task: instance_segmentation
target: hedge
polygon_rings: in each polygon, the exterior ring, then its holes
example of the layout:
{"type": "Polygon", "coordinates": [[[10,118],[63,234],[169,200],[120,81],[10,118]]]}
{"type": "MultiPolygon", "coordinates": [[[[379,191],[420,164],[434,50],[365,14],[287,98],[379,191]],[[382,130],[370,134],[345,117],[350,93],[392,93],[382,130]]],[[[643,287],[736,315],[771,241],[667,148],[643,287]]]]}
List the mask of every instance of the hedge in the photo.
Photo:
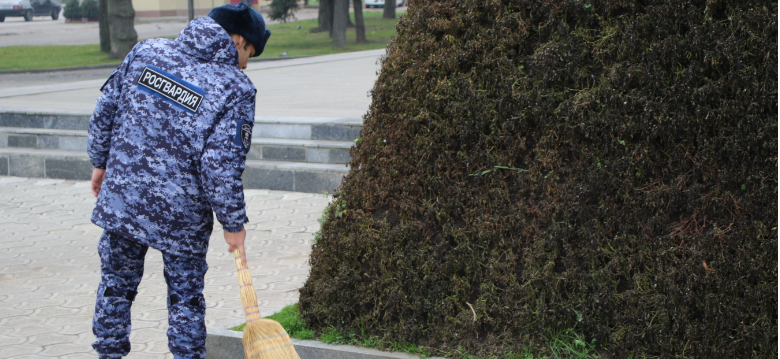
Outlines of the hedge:
{"type": "Polygon", "coordinates": [[[666,357],[777,357],[777,178],[777,3],[768,1],[598,0],[410,0],[407,14],[399,19],[398,35],[386,50],[361,138],[352,150],[351,170],[324,215],[321,230],[312,248],[310,276],[301,292],[300,310],[307,323],[318,330],[332,327],[362,335],[422,345],[443,353],[460,348],[473,355],[505,355],[529,345],[541,348],[550,331],[573,328],[589,341],[593,337],[603,358],[651,355],[666,357]]]}

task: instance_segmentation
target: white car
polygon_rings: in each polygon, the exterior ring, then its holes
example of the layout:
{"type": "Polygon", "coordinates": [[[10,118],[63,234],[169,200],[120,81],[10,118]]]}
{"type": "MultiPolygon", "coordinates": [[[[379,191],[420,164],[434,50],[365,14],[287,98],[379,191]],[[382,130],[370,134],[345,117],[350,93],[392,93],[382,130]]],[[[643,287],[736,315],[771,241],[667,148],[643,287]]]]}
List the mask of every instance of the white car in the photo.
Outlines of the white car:
{"type": "MultiPolygon", "coordinates": [[[[376,7],[379,8],[383,8],[385,3],[385,0],[365,0],[365,4],[366,8],[376,7]]],[[[405,0],[396,0],[396,7],[399,7],[404,5],[405,4],[405,0]]]]}

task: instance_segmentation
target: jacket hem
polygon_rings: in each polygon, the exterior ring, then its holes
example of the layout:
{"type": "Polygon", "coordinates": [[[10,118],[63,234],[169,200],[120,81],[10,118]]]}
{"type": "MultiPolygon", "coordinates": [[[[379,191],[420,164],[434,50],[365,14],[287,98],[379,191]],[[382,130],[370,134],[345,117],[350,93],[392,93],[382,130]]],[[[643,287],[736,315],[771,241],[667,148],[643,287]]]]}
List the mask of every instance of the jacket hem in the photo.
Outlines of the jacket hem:
{"type": "Polygon", "coordinates": [[[125,231],[110,228],[102,221],[97,221],[93,220],[92,222],[99,227],[112,234],[118,235],[130,240],[135,241],[152,248],[164,253],[179,256],[192,258],[205,259],[208,249],[207,245],[204,252],[184,252],[172,249],[170,246],[163,246],[158,243],[154,243],[144,238],[125,231]]]}

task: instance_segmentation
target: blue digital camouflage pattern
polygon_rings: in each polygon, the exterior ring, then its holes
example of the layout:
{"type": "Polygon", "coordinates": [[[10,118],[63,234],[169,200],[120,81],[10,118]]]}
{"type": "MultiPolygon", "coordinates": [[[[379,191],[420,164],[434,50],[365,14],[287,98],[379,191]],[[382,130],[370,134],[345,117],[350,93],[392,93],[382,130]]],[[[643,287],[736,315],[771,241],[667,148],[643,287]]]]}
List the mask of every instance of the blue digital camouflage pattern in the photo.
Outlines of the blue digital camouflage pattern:
{"type": "Polygon", "coordinates": [[[92,218],[93,223],[107,230],[135,240],[169,254],[199,257],[205,257],[213,224],[212,209],[226,231],[239,232],[247,221],[241,176],[245,167],[246,152],[250,146],[240,139],[251,138],[256,90],[249,79],[238,69],[238,51],[228,33],[208,16],[193,20],[176,39],[152,39],[138,43],[104,85],[89,126],[88,151],[93,165],[97,168],[106,168],[106,174],[92,218]],[[195,99],[200,93],[203,99],[195,99]]]}
{"type": "MultiPolygon", "coordinates": [[[[132,302],[128,297],[127,292],[135,293],[143,275],[144,261],[148,246],[105,231],[98,244],[98,250],[101,260],[101,280],[98,291],[93,322],[93,332],[97,340],[92,346],[101,358],[120,358],[130,352],[131,309],[132,302]]],[[[176,358],[196,358],[201,359],[206,357],[205,301],[202,295],[205,274],[208,268],[205,259],[163,253],[165,279],[168,286],[168,327],[169,348],[176,358]]]]}

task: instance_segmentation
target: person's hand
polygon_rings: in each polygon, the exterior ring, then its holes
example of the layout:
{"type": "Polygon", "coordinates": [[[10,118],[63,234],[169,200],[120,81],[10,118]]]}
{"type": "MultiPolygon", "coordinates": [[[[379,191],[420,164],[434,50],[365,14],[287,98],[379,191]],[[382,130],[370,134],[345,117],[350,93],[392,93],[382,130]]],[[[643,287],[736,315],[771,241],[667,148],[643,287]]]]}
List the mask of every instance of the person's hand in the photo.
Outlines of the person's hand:
{"type": "Polygon", "coordinates": [[[97,198],[101,189],[105,174],[106,170],[104,169],[95,168],[92,175],[91,180],[91,188],[92,194],[97,198]]]}
{"type": "Polygon", "coordinates": [[[241,231],[237,232],[232,232],[224,231],[225,240],[229,246],[228,251],[232,253],[238,248],[239,250],[240,248],[241,262],[245,268],[247,265],[246,256],[244,248],[244,243],[246,235],[246,230],[242,229],[241,231]]]}

